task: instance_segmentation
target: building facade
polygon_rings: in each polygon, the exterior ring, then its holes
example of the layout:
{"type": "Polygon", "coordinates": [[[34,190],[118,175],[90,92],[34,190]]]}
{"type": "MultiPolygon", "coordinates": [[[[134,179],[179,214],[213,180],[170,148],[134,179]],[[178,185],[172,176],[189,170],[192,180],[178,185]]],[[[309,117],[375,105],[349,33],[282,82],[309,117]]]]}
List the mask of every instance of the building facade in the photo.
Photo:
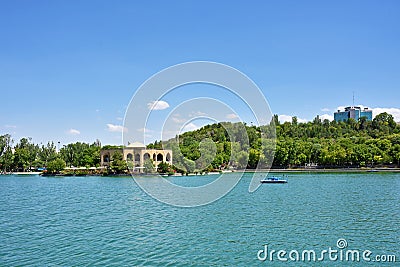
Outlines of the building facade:
{"type": "Polygon", "coordinates": [[[338,122],[341,121],[346,121],[351,118],[357,121],[362,117],[366,117],[367,121],[372,121],[372,111],[367,108],[362,109],[361,107],[353,106],[349,106],[351,107],[346,107],[344,111],[342,111],[338,110],[338,111],[334,113],[334,120],[338,122]]]}
{"type": "Polygon", "coordinates": [[[146,149],[146,145],[136,142],[124,147],[118,148],[102,149],[100,153],[102,167],[109,167],[113,154],[118,151],[123,155],[123,159],[127,161],[128,163],[131,162],[133,166],[133,171],[140,173],[144,172],[144,161],[151,159],[153,163],[156,168],[162,162],[172,164],[172,150],[156,149],[146,149]]]}

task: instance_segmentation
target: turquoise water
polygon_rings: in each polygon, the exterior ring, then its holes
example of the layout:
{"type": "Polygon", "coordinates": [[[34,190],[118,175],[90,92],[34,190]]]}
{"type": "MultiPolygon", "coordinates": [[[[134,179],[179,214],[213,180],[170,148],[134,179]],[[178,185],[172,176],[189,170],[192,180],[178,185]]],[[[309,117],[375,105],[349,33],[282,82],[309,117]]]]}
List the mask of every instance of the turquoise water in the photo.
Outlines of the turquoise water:
{"type": "MultiPolygon", "coordinates": [[[[370,250],[375,255],[396,255],[400,261],[399,245],[400,241],[400,174],[369,173],[365,174],[289,174],[289,184],[264,184],[254,194],[247,193],[250,175],[246,175],[228,195],[209,205],[193,208],[177,208],[160,203],[143,193],[131,178],[79,177],[55,178],[12,176],[0,176],[0,266],[189,266],[297,266],[301,265],[348,266],[365,266],[366,262],[354,263],[334,261],[312,262],[282,262],[276,259],[263,261],[257,260],[257,254],[267,243],[269,249],[286,251],[312,249],[318,252],[331,247],[337,249],[336,242],[340,237],[346,239],[349,249],[370,250]]],[[[205,181],[212,178],[205,176],[192,177],[173,177],[175,182],[181,184],[205,181]]],[[[370,264],[376,266],[394,266],[398,263],[370,264]]]]}

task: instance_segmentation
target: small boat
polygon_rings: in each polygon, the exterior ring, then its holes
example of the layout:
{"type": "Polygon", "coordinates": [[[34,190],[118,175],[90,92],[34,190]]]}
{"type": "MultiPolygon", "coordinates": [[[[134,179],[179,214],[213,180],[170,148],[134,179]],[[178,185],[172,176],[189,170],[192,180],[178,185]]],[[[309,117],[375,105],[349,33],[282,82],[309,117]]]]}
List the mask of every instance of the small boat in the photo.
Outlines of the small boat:
{"type": "Polygon", "coordinates": [[[260,180],[261,183],[287,183],[287,180],[286,179],[282,179],[277,177],[268,177],[268,178],[260,180]]]}

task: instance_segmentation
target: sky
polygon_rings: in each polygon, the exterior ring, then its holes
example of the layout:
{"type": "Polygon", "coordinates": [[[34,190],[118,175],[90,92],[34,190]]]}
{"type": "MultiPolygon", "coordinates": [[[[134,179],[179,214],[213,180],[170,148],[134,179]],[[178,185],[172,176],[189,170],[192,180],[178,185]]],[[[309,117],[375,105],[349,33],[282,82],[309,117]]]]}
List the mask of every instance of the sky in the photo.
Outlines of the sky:
{"type": "MultiPolygon", "coordinates": [[[[93,143],[97,138],[104,144],[122,144],[122,133],[126,132],[124,121],[126,111],[139,87],[152,76],[168,67],[190,61],[210,61],[228,65],[246,75],[258,86],[268,103],[272,113],[280,115],[280,120],[285,121],[296,115],[300,121],[310,121],[317,115],[331,120],[338,107],[353,105],[353,92],[356,104],[372,108],[375,116],[378,112],[388,111],[400,122],[400,2],[395,0],[375,1],[175,1],[40,1],[0,1],[0,134],[10,133],[16,142],[22,137],[31,137],[35,143],[58,142],[62,145],[78,141],[93,143]]],[[[210,85],[187,85],[161,99],[155,98],[153,104],[146,102],[151,117],[155,118],[153,126],[167,120],[178,123],[181,130],[191,130],[213,121],[213,114],[198,110],[183,111],[171,115],[171,111],[184,102],[193,98],[206,97],[216,98],[231,107],[239,107],[239,100],[210,85]],[[193,114],[197,114],[199,120],[191,120],[193,114]]],[[[150,142],[159,137],[155,130],[140,126],[150,142]]],[[[226,110],[225,119],[237,120],[238,114],[226,110]]]]}

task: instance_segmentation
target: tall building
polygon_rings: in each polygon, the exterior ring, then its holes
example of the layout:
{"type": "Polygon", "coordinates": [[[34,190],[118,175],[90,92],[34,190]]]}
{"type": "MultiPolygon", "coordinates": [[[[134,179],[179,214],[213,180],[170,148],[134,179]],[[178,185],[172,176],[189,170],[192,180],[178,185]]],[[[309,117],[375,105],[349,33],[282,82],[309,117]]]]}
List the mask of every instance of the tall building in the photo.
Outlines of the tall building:
{"type": "Polygon", "coordinates": [[[350,107],[346,107],[344,111],[342,111],[338,110],[338,111],[334,113],[334,117],[335,121],[339,122],[340,121],[346,121],[351,118],[357,121],[362,117],[366,117],[367,120],[370,121],[372,120],[372,111],[367,108],[362,109],[361,107],[353,106],[348,106],[350,107]]]}

